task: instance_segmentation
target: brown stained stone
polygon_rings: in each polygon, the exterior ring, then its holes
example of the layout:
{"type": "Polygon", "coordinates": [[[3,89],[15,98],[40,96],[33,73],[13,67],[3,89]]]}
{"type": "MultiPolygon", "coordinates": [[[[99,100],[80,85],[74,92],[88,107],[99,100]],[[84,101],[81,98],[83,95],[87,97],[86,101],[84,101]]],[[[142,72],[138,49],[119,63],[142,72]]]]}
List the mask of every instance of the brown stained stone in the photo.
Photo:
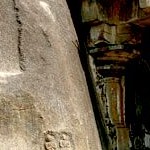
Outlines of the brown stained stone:
{"type": "Polygon", "coordinates": [[[104,52],[104,53],[103,57],[97,57],[97,60],[110,61],[126,62],[127,62],[132,59],[134,59],[138,57],[139,57],[140,53],[137,51],[131,53],[131,52],[124,51],[118,50],[113,50],[111,51],[112,50],[108,51],[104,52]]]}

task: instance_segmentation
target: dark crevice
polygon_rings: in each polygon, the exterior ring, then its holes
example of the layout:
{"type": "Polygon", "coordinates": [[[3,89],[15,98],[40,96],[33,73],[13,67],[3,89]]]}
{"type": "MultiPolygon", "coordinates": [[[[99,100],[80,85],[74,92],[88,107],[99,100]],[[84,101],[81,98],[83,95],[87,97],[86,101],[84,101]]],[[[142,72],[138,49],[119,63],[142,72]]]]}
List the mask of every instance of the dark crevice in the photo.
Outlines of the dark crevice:
{"type": "MultiPolygon", "coordinates": [[[[150,55],[149,48],[150,38],[149,40],[150,29],[149,27],[145,27],[143,31],[141,39],[142,43],[141,48],[141,56],[139,59],[132,61],[127,65],[126,78],[126,83],[125,87],[126,95],[126,110],[125,108],[126,116],[126,123],[129,128],[130,126],[130,132],[132,136],[130,138],[134,140],[136,137],[140,137],[142,142],[144,143],[145,133],[149,135],[150,135],[150,121],[149,117],[150,111],[150,93],[150,65],[150,60],[149,62],[150,55]]],[[[150,148],[145,147],[143,148],[139,148],[142,149],[147,150],[150,148]]],[[[134,150],[134,147],[130,149],[134,150]]],[[[131,145],[134,146],[134,144],[131,145]]],[[[142,145],[143,147],[142,143],[140,146],[142,145]]]]}
{"type": "Polygon", "coordinates": [[[46,32],[42,29],[42,33],[46,41],[47,42],[49,47],[51,47],[51,43],[48,36],[46,32]]]}
{"type": "Polygon", "coordinates": [[[14,9],[16,17],[16,20],[18,27],[17,31],[18,29],[18,46],[16,47],[18,47],[19,61],[19,65],[21,70],[24,71],[26,70],[24,63],[25,61],[25,57],[22,50],[22,30],[23,32],[22,26],[22,22],[20,18],[20,11],[16,3],[16,0],[13,0],[14,9]]]}

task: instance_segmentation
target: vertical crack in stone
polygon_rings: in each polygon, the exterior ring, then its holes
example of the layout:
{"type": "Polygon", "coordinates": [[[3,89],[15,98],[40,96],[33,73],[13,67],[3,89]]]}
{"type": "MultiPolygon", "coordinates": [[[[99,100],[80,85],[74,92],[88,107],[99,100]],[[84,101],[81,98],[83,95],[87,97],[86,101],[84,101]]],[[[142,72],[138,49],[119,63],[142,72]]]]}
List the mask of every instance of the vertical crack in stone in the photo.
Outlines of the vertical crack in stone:
{"type": "Polygon", "coordinates": [[[48,44],[49,47],[51,47],[51,43],[47,34],[46,31],[45,32],[42,28],[42,33],[45,39],[48,44]]]}
{"type": "Polygon", "coordinates": [[[22,46],[22,29],[23,31],[22,27],[22,23],[20,17],[19,11],[20,13],[20,11],[16,3],[16,0],[13,0],[14,9],[16,17],[16,20],[18,27],[17,31],[18,29],[18,46],[16,47],[18,47],[19,61],[19,65],[21,70],[24,71],[26,70],[25,65],[24,67],[25,58],[24,54],[23,54],[21,46],[22,46]]]}

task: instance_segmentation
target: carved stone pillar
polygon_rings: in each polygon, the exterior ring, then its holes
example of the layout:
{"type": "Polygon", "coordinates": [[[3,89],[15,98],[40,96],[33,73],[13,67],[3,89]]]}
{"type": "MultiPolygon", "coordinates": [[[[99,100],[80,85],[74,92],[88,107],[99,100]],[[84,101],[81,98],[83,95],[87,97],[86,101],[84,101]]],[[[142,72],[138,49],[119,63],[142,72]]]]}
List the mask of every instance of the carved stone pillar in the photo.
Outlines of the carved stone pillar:
{"type": "Polygon", "coordinates": [[[129,148],[129,130],[130,129],[126,128],[125,121],[125,92],[124,77],[107,77],[103,79],[105,84],[108,107],[108,113],[111,121],[114,125],[116,129],[117,143],[117,149],[128,150],[129,148]]]}

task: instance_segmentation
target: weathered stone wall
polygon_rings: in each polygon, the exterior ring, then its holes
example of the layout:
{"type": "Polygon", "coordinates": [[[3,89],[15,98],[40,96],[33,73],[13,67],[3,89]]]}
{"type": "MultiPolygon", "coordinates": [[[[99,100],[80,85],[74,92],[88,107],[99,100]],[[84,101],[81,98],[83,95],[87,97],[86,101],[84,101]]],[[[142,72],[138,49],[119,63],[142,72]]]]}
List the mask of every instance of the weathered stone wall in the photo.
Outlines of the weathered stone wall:
{"type": "Polygon", "coordinates": [[[5,150],[60,150],[100,150],[101,147],[95,122],[91,104],[86,86],[84,74],[79,60],[77,48],[75,44],[77,39],[71,18],[70,13],[65,0],[1,0],[0,3],[0,81],[0,149],[5,150]]]}

